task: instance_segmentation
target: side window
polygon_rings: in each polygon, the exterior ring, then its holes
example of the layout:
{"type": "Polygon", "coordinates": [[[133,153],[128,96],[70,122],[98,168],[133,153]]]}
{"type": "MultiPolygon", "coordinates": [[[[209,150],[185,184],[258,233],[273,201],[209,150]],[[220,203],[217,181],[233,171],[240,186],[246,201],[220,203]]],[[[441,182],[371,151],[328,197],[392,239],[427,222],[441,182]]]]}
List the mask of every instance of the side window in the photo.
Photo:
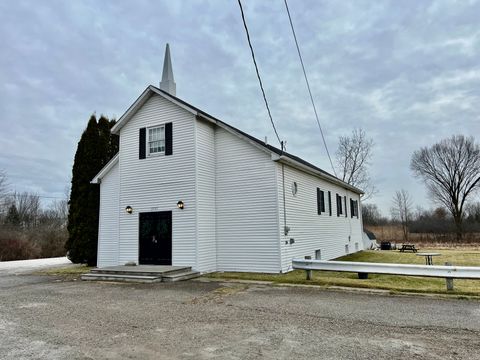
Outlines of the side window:
{"type": "Polygon", "coordinates": [[[350,199],[351,217],[357,217],[358,219],[358,200],[356,200],[350,199]]]}
{"type": "Polygon", "coordinates": [[[336,194],[336,200],[337,212],[337,216],[339,216],[343,213],[342,206],[342,197],[340,195],[336,194]]]}
{"type": "Polygon", "coordinates": [[[325,206],[324,191],[323,191],[318,188],[317,189],[317,212],[319,216],[322,212],[325,212],[325,206]]]}

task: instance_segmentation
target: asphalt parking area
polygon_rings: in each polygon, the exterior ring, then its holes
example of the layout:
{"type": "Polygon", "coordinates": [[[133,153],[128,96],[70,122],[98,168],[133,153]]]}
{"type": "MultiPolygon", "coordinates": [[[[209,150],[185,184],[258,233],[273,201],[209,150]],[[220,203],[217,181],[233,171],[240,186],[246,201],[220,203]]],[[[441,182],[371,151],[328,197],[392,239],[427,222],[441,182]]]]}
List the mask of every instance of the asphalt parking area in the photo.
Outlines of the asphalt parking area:
{"type": "Polygon", "coordinates": [[[480,359],[480,303],[476,301],[431,299],[422,297],[407,297],[349,293],[307,288],[277,287],[265,285],[193,281],[177,283],[133,284],[70,281],[66,282],[48,276],[6,275],[0,277],[0,358],[5,359],[257,359],[413,359],[480,359]]]}

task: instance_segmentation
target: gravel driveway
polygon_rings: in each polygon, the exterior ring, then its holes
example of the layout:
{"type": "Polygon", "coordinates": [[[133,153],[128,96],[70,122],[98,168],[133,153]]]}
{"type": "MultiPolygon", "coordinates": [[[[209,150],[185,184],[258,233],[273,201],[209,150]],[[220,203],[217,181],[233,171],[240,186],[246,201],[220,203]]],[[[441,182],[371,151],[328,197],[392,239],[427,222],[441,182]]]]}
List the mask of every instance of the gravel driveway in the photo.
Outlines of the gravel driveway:
{"type": "Polygon", "coordinates": [[[430,299],[423,297],[406,297],[329,291],[313,288],[276,287],[265,285],[194,281],[170,284],[166,283],[144,285],[63,281],[48,276],[4,275],[0,279],[0,359],[275,359],[480,359],[480,303],[475,301],[430,299]]]}

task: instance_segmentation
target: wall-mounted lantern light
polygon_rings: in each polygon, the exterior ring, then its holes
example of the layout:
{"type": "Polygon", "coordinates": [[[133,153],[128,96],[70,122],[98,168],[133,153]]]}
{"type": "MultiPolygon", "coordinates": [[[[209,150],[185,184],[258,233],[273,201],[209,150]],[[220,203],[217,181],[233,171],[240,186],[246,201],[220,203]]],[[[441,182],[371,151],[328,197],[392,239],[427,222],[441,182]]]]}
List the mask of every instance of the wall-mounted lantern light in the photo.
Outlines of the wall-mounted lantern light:
{"type": "Polygon", "coordinates": [[[128,214],[132,214],[133,212],[133,208],[131,206],[127,206],[125,209],[125,210],[128,214]]]}
{"type": "Polygon", "coordinates": [[[184,205],[183,200],[182,202],[181,200],[177,202],[177,207],[182,210],[184,209],[184,205]]]}

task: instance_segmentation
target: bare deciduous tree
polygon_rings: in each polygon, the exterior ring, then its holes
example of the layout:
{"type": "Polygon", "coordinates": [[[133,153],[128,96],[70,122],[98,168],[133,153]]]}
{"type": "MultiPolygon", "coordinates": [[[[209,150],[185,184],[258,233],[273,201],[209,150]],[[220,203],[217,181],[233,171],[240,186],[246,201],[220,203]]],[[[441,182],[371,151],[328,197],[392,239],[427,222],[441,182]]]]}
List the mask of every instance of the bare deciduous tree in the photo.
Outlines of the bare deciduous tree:
{"type": "Polygon", "coordinates": [[[445,206],[453,216],[456,227],[456,233],[457,241],[461,240],[463,232],[462,224],[464,216],[464,208],[467,198],[480,188],[480,147],[475,142],[474,137],[466,137],[462,135],[456,135],[443,140],[429,148],[426,147],[414,152],[410,166],[415,176],[425,181],[428,189],[435,201],[445,206]]]}
{"type": "Polygon", "coordinates": [[[337,170],[341,179],[351,185],[362,189],[365,193],[363,199],[366,200],[376,193],[375,187],[368,173],[368,168],[372,154],[373,140],[368,138],[364,130],[360,129],[355,129],[350,136],[340,136],[339,143],[336,155],[337,170]]]}
{"type": "Polygon", "coordinates": [[[369,225],[377,226],[378,225],[385,221],[385,220],[382,216],[378,207],[376,204],[366,203],[367,204],[362,204],[361,210],[362,212],[362,216],[363,224],[368,226],[369,225]]]}
{"type": "Polygon", "coordinates": [[[5,217],[8,210],[9,204],[7,201],[8,199],[7,195],[9,186],[8,181],[7,174],[4,170],[0,169],[0,222],[4,220],[2,219],[5,217]]]}
{"type": "Polygon", "coordinates": [[[8,191],[8,183],[7,174],[4,170],[0,169],[0,201],[2,201],[3,203],[4,198],[6,195],[8,191]]]}
{"type": "Polygon", "coordinates": [[[14,205],[18,212],[19,217],[21,225],[26,228],[37,226],[36,225],[41,209],[40,199],[37,194],[25,192],[21,193],[14,192],[7,197],[6,203],[9,207],[14,205]]]}
{"type": "Polygon", "coordinates": [[[391,210],[392,218],[400,222],[401,223],[403,236],[405,242],[408,242],[409,228],[410,223],[412,218],[412,206],[413,206],[411,198],[409,194],[406,190],[402,189],[398,191],[397,190],[392,200],[393,204],[391,210]]]}

